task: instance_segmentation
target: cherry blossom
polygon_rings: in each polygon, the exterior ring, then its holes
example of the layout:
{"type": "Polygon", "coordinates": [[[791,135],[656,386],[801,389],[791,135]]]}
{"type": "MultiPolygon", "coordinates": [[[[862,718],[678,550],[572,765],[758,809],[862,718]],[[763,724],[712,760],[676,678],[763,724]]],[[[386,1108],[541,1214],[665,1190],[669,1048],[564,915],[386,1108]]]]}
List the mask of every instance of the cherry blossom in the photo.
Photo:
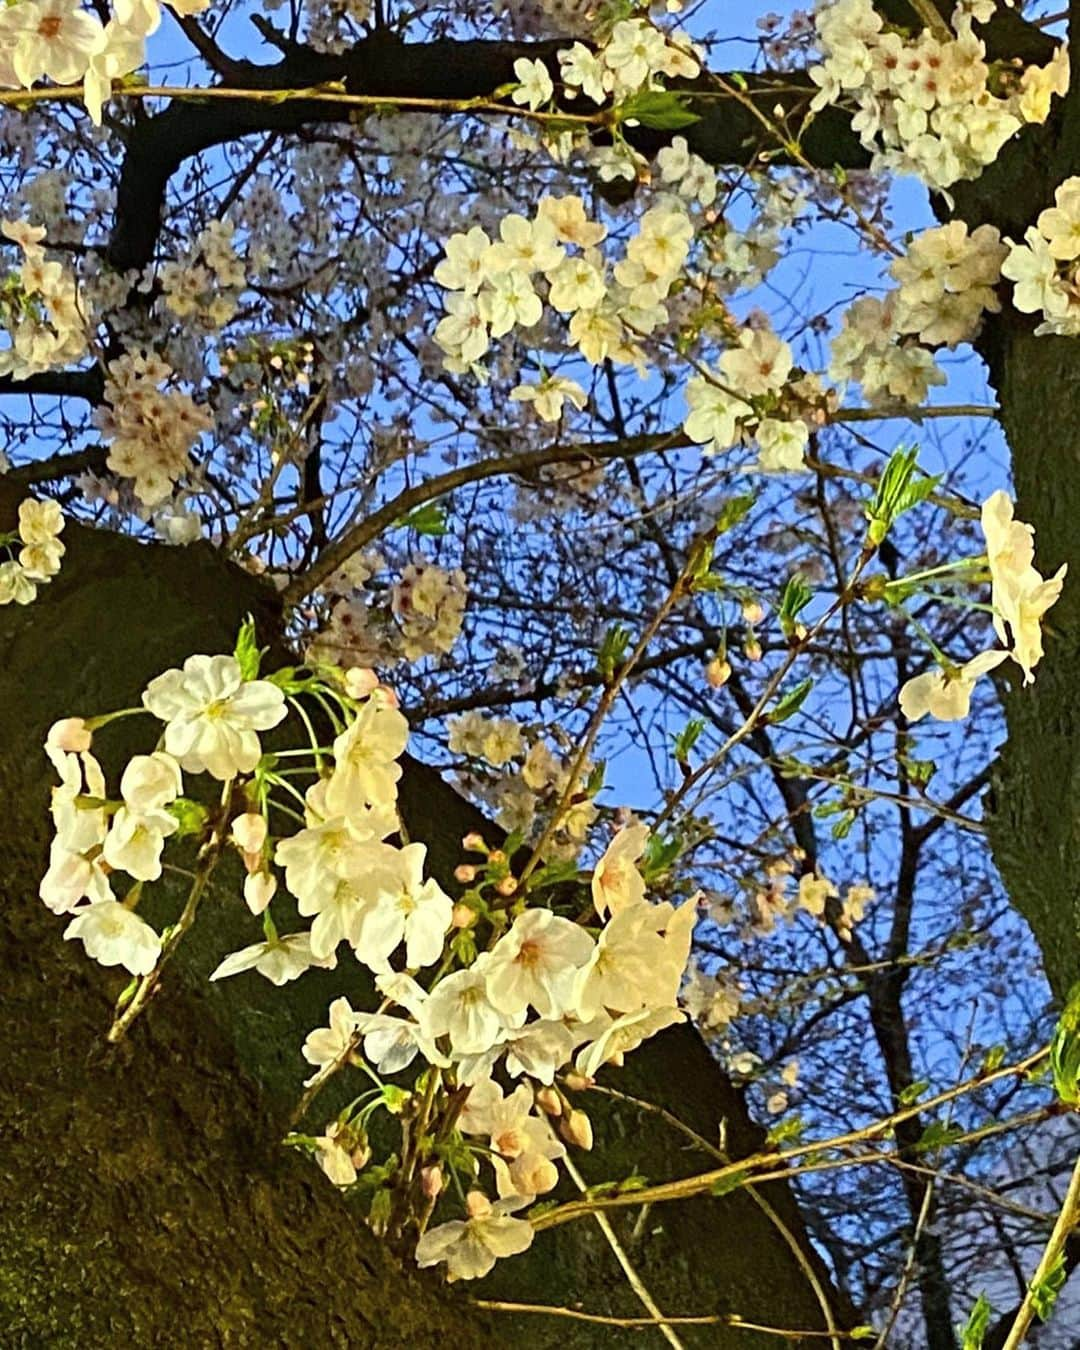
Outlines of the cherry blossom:
{"type": "Polygon", "coordinates": [[[143,694],[143,705],[166,724],[165,747],[188,773],[208,772],[220,780],[227,780],[239,773],[252,771],[263,752],[256,732],[276,727],[287,713],[282,689],[264,680],[244,681],[237,661],[231,656],[196,656],[188,657],[182,668],[168,671],[152,680],[143,694]]]}

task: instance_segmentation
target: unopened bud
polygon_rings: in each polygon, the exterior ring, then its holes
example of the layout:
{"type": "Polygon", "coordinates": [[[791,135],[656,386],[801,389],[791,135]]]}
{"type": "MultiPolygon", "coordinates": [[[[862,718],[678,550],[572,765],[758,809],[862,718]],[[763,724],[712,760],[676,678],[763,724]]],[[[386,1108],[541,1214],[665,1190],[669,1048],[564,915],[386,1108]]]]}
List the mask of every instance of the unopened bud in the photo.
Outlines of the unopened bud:
{"type": "Polygon", "coordinates": [[[514,894],[518,885],[517,879],[511,874],[501,879],[497,884],[495,888],[498,894],[504,897],[508,897],[514,894]]]}
{"type": "Polygon", "coordinates": [[[744,645],[744,653],[747,659],[752,662],[760,661],[762,657],[762,648],[760,642],[755,638],[748,638],[744,645]]]}
{"type": "Polygon", "coordinates": [[[431,1164],[422,1168],[420,1173],[421,1187],[422,1192],[426,1199],[433,1201],[437,1199],[443,1188],[443,1176],[441,1168],[438,1164],[431,1164]]]}
{"type": "Polygon", "coordinates": [[[485,842],[480,834],[476,832],[469,832],[462,840],[462,846],[466,851],[484,853],[488,851],[485,842]]]}
{"type": "Polygon", "coordinates": [[[243,895],[250,911],[256,915],[261,914],[267,908],[277,889],[277,879],[269,872],[253,872],[245,878],[243,889],[243,895]]]}
{"type": "Polygon", "coordinates": [[[593,1132],[590,1120],[586,1113],[574,1108],[560,1123],[560,1132],[565,1140],[573,1145],[586,1151],[590,1150],[593,1145],[593,1132]]]}
{"type": "Polygon", "coordinates": [[[491,850],[488,856],[489,865],[498,866],[507,863],[507,854],[501,849],[491,850]]]}
{"type": "Polygon", "coordinates": [[[535,1104],[547,1115],[558,1118],[562,1113],[562,1099],[557,1090],[549,1086],[544,1086],[535,1093],[535,1104]]]}
{"type": "Polygon", "coordinates": [[[367,698],[379,685],[379,677],[373,670],[359,667],[350,669],[345,672],[344,685],[347,694],[358,701],[367,698]]]}
{"type": "Polygon", "coordinates": [[[706,668],[706,678],[710,686],[717,689],[722,687],[731,676],[731,665],[726,659],[718,655],[709,662],[706,668]]]}
{"type": "Polygon", "coordinates": [[[244,854],[259,854],[265,844],[267,833],[267,824],[263,815],[249,812],[237,816],[232,823],[231,833],[234,840],[244,854]]]}
{"type": "Polygon", "coordinates": [[[474,911],[469,906],[459,902],[452,907],[451,926],[458,929],[465,929],[471,927],[475,921],[476,916],[474,911]]]}
{"type": "Polygon", "coordinates": [[[466,885],[470,884],[475,880],[477,873],[477,866],[469,864],[459,864],[454,871],[454,877],[458,882],[466,885]]]}
{"type": "Polygon", "coordinates": [[[742,614],[745,621],[748,625],[754,626],[758,624],[763,620],[765,611],[762,605],[756,601],[745,601],[742,606],[742,614]]]}
{"type": "Polygon", "coordinates": [[[573,1091],[582,1091],[591,1086],[591,1079],[571,1069],[561,1078],[568,1090],[573,1091]]]}
{"type": "Polygon", "coordinates": [[[92,734],[83,718],[75,717],[68,717],[55,722],[47,732],[46,747],[72,753],[78,753],[91,750],[92,734]]]}

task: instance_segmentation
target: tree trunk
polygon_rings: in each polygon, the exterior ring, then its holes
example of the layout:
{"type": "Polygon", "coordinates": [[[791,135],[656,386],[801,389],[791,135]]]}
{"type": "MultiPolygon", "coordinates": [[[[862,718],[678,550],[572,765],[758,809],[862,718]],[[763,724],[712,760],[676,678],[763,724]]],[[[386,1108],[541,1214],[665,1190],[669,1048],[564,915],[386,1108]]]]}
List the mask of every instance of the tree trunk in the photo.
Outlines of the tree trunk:
{"type": "MultiPolygon", "coordinates": [[[[278,632],[274,595],[201,545],[173,551],[68,525],[64,570],[29,609],[0,609],[0,639],[8,656],[0,676],[0,803],[0,949],[5,974],[0,1062],[0,1340],[10,1346],[219,1345],[470,1347],[521,1341],[531,1347],[662,1344],[660,1335],[550,1318],[489,1315],[469,1305],[471,1295],[566,1305],[620,1317],[643,1314],[596,1223],[584,1220],[541,1233],[528,1255],[503,1263],[479,1285],[449,1289],[438,1277],[400,1268],[312,1163],[276,1146],[306,1070],[298,1048],[339,992],[363,1007],[369,984],[351,957],[278,990],[253,973],[209,986],[205,977],[224,953],[260,938],[259,926],[239,900],[239,876],[224,865],[157,998],[119,1048],[104,1043],[111,1005],[126,978],[92,964],[35,896],[47,853],[49,767],[40,746],[53,719],[132,705],[149,678],[197,651],[229,651],[243,613],[254,612],[264,643],[278,632]]],[[[845,1326],[852,1315],[831,1289],[786,1185],[761,1188],[799,1252],[745,1192],[613,1216],[620,1239],[661,1308],[670,1313],[730,1313],[767,1325],[820,1330],[824,1318],[802,1267],[809,1261],[845,1326]]],[[[712,1142],[723,1119],[734,1157],[760,1147],[761,1133],[695,1033],[680,1027],[643,1047],[611,1081],[621,1090],[668,1107],[712,1142]]],[[[652,1182],[687,1175],[710,1164],[657,1116],[592,1095],[583,1102],[595,1122],[597,1144],[580,1164],[590,1182],[643,1174],[652,1182]]],[[[488,824],[432,771],[410,761],[402,784],[401,807],[412,837],[428,842],[432,868],[449,887],[462,833],[488,824]]],[[[769,1350],[776,1337],[713,1327],[679,1330],[684,1345],[769,1350]]],[[[133,718],[98,734],[107,773],[146,740],[148,726],[133,718]]],[[[146,912],[160,926],[179,911],[179,896],[167,886],[146,912]]],[[[314,1126],[332,1118],[341,1103],[333,1084],[316,1103],[314,1126]]]]}
{"type": "MultiPolygon", "coordinates": [[[[1002,314],[987,317],[977,345],[988,364],[1012,458],[1018,517],[1035,525],[1036,565],[1047,576],[1065,562],[1070,568],[1062,596],[1046,617],[1045,654],[1032,687],[1021,688],[1015,665],[1007,666],[1005,704],[1008,738],[999,755],[987,814],[993,855],[1012,903],[1027,921],[1040,948],[1049,982],[1059,1001],[1080,977],[1080,718],[1077,671],[1080,654],[1080,339],[1033,335],[1038,318],[1015,312],[1005,296],[1002,314]]],[[[1080,170],[1080,94],[1075,87],[1045,127],[1027,127],[979,179],[956,190],[957,213],[973,228],[985,221],[1018,242],[1043,208],[1053,204],[1055,187],[1080,170]]]]}

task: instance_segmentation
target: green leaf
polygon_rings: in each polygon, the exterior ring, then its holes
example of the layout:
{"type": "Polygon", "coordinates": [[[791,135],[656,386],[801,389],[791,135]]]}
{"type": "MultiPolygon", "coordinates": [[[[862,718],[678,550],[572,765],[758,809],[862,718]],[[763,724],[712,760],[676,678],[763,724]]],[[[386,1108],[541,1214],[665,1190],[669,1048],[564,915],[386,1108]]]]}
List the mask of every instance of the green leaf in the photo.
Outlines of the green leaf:
{"type": "Polygon", "coordinates": [[[710,1186],[710,1193],[714,1196],[722,1196],[733,1192],[742,1187],[751,1175],[749,1169],[741,1169],[717,1180],[710,1186]]]}
{"type": "Polygon", "coordinates": [[[617,668],[623,664],[629,647],[630,630],[617,622],[606,631],[597,656],[597,668],[604,681],[612,681],[617,668]]]}
{"type": "Polygon", "coordinates": [[[778,1147],[786,1143],[797,1143],[802,1137],[805,1127],[803,1120],[797,1116],[793,1116],[779,1122],[768,1131],[766,1138],[767,1146],[778,1147]]]}
{"type": "Polygon", "coordinates": [[[741,521],[749,512],[756,500],[756,494],[748,493],[731,498],[724,502],[716,518],[714,527],[718,534],[726,533],[741,521]]]}
{"type": "Polygon", "coordinates": [[[402,528],[411,528],[421,535],[433,537],[443,537],[449,532],[444,508],[437,502],[428,502],[407,515],[395,521],[395,526],[402,528]]]}
{"type": "Polygon", "coordinates": [[[681,853],[684,841],[677,835],[673,835],[666,839],[658,834],[654,833],[649,836],[644,853],[638,864],[640,872],[646,881],[650,881],[662,875],[668,871],[681,853]]]}
{"type": "Polygon", "coordinates": [[[964,1134],[961,1127],[954,1125],[947,1125],[937,1120],[927,1125],[916,1146],[919,1152],[924,1152],[948,1146],[964,1134]]]}
{"type": "Polygon", "coordinates": [[[796,572],[788,579],[780,604],[778,615],[782,631],[789,640],[794,637],[797,617],[810,601],[813,593],[802,573],[796,572]]]}
{"type": "Polygon", "coordinates": [[[808,678],[782,695],[776,706],[768,716],[768,720],[772,723],[777,724],[787,720],[801,707],[813,686],[813,681],[808,678]]]}
{"type": "Polygon", "coordinates": [[[926,499],[938,485],[940,477],[922,476],[916,479],[918,447],[900,448],[894,451],[879,479],[874,499],[866,508],[869,525],[869,540],[874,547],[879,546],[899,516],[926,499]]]}
{"type": "Polygon", "coordinates": [[[983,1341],[994,1312],[993,1307],[984,1294],[980,1292],[961,1334],[962,1338],[961,1350],[982,1350],[983,1341]]]}
{"type": "Polygon", "coordinates": [[[677,762],[685,765],[694,746],[700,738],[705,728],[705,720],[701,718],[691,718],[684,729],[677,734],[674,739],[674,756],[677,762]]]}
{"type": "Polygon", "coordinates": [[[920,1080],[909,1085],[900,1092],[897,1103],[901,1106],[908,1106],[914,1104],[926,1091],[930,1085],[928,1080],[920,1080]]]}
{"type": "Polygon", "coordinates": [[[632,96],[617,107],[615,111],[619,122],[633,120],[648,128],[659,130],[679,130],[701,120],[699,115],[689,109],[684,98],[671,91],[663,90],[646,90],[632,96]]]}
{"type": "Polygon", "coordinates": [[[1064,1285],[1066,1278],[1064,1250],[1058,1252],[1050,1268],[1042,1279],[1031,1284],[1032,1303],[1037,1317],[1044,1322],[1048,1321],[1061,1289],[1064,1285]]]}
{"type": "Polygon", "coordinates": [[[208,812],[205,806],[197,801],[185,797],[181,797],[174,800],[166,809],[178,821],[178,827],[171,838],[180,839],[203,833],[208,819],[208,812]]]}
{"type": "Polygon", "coordinates": [[[1080,1104],[1080,981],[1070,989],[1065,1007],[1051,1041],[1050,1064],[1055,1090],[1063,1103],[1073,1106],[1080,1104]]]}
{"type": "Polygon", "coordinates": [[[240,668],[242,679],[247,682],[258,677],[263,651],[258,648],[256,640],[254,620],[250,612],[242,622],[234,649],[234,656],[240,668]]]}

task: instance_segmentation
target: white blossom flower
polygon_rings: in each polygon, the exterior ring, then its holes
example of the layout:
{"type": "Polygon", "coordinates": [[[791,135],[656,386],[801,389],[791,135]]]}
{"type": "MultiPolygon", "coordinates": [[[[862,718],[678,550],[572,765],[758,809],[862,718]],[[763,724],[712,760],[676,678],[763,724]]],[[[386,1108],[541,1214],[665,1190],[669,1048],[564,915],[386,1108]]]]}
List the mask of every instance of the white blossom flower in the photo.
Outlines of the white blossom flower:
{"type": "Polygon", "coordinates": [[[543,310],[542,302],[534,290],[531,280],[525,272],[514,270],[497,274],[489,279],[489,288],[479,294],[480,312],[489,325],[492,337],[503,336],[516,326],[530,327],[540,320],[543,310]]]}
{"type": "Polygon", "coordinates": [[[485,952],[467,969],[455,972],[441,979],[431,991],[421,1010],[419,1021],[425,1035],[433,1039],[448,1035],[453,1055],[482,1054],[501,1041],[507,1028],[521,1025],[524,1020],[524,1012],[512,1017],[505,1016],[489,1001],[486,974],[490,959],[485,952]]]}
{"type": "Polygon", "coordinates": [[[956,721],[968,716],[973,688],[980,677],[999,666],[1010,654],[1001,648],[981,653],[963,665],[951,671],[934,670],[926,672],[905,682],[899,693],[900,710],[910,722],[915,722],[928,713],[939,721],[956,721]]]}
{"type": "Polygon", "coordinates": [[[401,712],[380,700],[373,698],[363,705],[352,724],[334,740],[335,769],[325,789],[325,804],[330,815],[351,817],[363,811],[366,806],[383,806],[396,800],[396,785],[403,771],[397,761],[405,749],[408,738],[408,724],[401,712]]]}
{"type": "Polygon", "coordinates": [[[102,849],[105,861],[113,868],[122,869],[137,880],[152,881],[159,879],[162,874],[161,856],[166,838],[179,827],[176,817],[162,810],[135,811],[124,805],[114,815],[102,849]]]}
{"type": "Polygon", "coordinates": [[[527,106],[534,111],[550,102],[554,94],[553,84],[546,67],[542,61],[519,58],[514,63],[514,72],[520,84],[512,93],[512,99],[515,104],[527,106]]]}
{"type": "Polygon", "coordinates": [[[170,670],[152,680],[143,694],[143,706],[166,723],[165,747],[188,773],[206,772],[223,781],[254,769],[262,753],[257,732],[277,726],[287,713],[284,695],[280,687],[265,680],[244,681],[238,663],[234,657],[194,655],[185,660],[183,668],[170,670]]]}
{"type": "Polygon", "coordinates": [[[271,939],[249,946],[226,957],[208,978],[213,981],[253,969],[278,986],[291,982],[313,966],[332,969],[336,966],[336,960],[332,953],[326,958],[317,958],[312,951],[309,933],[301,932],[271,939]]]}
{"type": "Polygon", "coordinates": [[[427,849],[423,843],[411,843],[394,852],[393,868],[379,873],[374,886],[374,903],[364,913],[359,922],[355,945],[359,958],[372,969],[388,967],[388,958],[404,939],[406,949],[406,964],[411,970],[434,964],[442,954],[444,938],[450,925],[453,903],[434,879],[424,879],[423,872],[427,849]]]}
{"type": "Polygon", "coordinates": [[[505,1015],[522,1015],[530,1005],[543,1017],[557,1017],[572,1010],[573,989],[577,970],[588,962],[594,947],[593,940],[581,926],[544,909],[530,909],[517,917],[508,932],[495,944],[486,967],[487,992],[492,1005],[505,1015]]]}
{"type": "Polygon", "coordinates": [[[444,245],[445,256],[434,269],[434,279],[446,289],[474,294],[479,290],[486,276],[486,259],[491,247],[491,239],[480,226],[473,226],[467,232],[453,234],[444,245]]]}
{"type": "Polygon", "coordinates": [[[572,1001],[576,1015],[586,1022],[605,1010],[615,1013],[631,1012],[643,1006],[653,1006],[670,1001],[666,968],[669,962],[669,954],[663,938],[655,930],[650,931],[651,906],[644,901],[619,909],[605,926],[587,964],[578,971],[572,1001]]]}
{"type": "Polygon", "coordinates": [[[587,404],[587,394],[576,381],[560,376],[547,376],[540,383],[533,385],[525,384],[515,387],[510,394],[510,400],[532,402],[538,416],[545,422],[556,422],[562,417],[564,402],[568,399],[580,411],[587,404]]]}
{"type": "Polygon", "coordinates": [[[594,868],[591,884],[592,903],[598,915],[602,918],[642,901],[645,896],[645,883],[635,864],[645,849],[649,834],[648,827],[640,823],[623,827],[608,846],[594,868]]]}
{"type": "Polygon", "coordinates": [[[329,1027],[314,1029],[306,1038],[302,1048],[303,1057],[317,1069],[317,1073],[307,1080],[303,1086],[308,1086],[318,1078],[320,1073],[325,1067],[342,1059],[350,1048],[356,1029],[357,1014],[344,996],[331,1001],[329,1009],[329,1027]]]}
{"type": "Polygon", "coordinates": [[[11,603],[28,606],[36,598],[37,588],[35,582],[20,563],[13,560],[0,563],[0,605],[11,603]]]}
{"type": "Polygon", "coordinates": [[[121,965],[135,976],[149,975],[157,963],[161,948],[160,938],[153,928],[131,910],[114,900],[100,900],[81,910],[65,929],[64,939],[81,939],[88,955],[100,964],[107,966],[121,965]]]}
{"type": "Polygon", "coordinates": [[[467,1203],[470,1216],[467,1220],[450,1221],[424,1232],[417,1244],[415,1258],[419,1266],[424,1267],[446,1262],[448,1281],[480,1278],[489,1273],[498,1259],[526,1251],[533,1241],[534,1229],[528,1221],[511,1217],[512,1212],[528,1202],[526,1197],[513,1197],[497,1201],[493,1206],[480,1192],[469,1193],[467,1203]]]}
{"type": "Polygon", "coordinates": [[[86,898],[92,904],[114,900],[114,896],[107,876],[101,865],[100,856],[91,858],[64,848],[60,841],[54,840],[50,848],[50,863],[39,885],[38,895],[48,908],[57,914],[73,912],[78,909],[81,901],[86,898]]]}
{"type": "Polygon", "coordinates": [[[130,760],[123,773],[120,784],[121,795],[127,807],[133,812],[149,812],[158,811],[175,800],[183,791],[181,768],[176,759],[164,752],[157,751],[149,755],[136,755],[130,760]]]}
{"type": "Polygon", "coordinates": [[[72,84],[80,80],[102,32],[102,23],[72,0],[21,0],[0,13],[0,44],[6,47],[14,41],[11,59],[15,74],[22,85],[28,88],[44,76],[60,84],[72,84]]]}
{"type": "Polygon", "coordinates": [[[621,1065],[623,1057],[660,1031],[685,1019],[684,1014],[675,1007],[661,1008],[643,1008],[616,1019],[594,1040],[580,1051],[575,1060],[575,1067],[584,1077],[593,1078],[604,1064],[611,1062],[621,1065]]]}

